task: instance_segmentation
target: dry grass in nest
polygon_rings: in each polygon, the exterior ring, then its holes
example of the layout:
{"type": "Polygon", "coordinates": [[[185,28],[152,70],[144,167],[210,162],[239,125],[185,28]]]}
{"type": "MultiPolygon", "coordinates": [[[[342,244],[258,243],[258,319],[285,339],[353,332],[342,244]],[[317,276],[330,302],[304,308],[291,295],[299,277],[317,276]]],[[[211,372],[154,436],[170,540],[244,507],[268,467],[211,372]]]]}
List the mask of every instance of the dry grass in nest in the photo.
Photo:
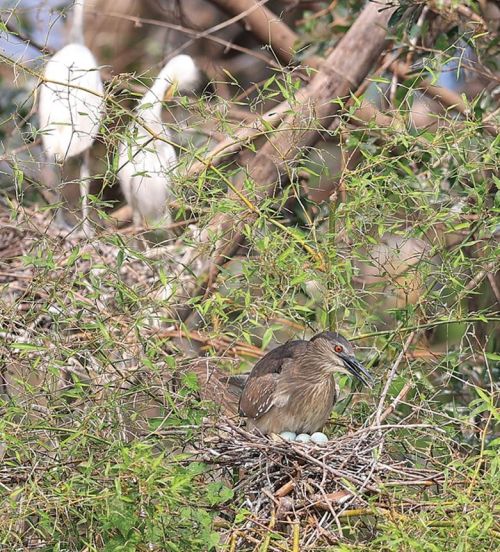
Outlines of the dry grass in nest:
{"type": "Polygon", "coordinates": [[[419,490],[438,487],[443,481],[442,471],[434,467],[417,468],[409,461],[388,452],[391,431],[410,429],[419,432],[440,431],[425,424],[397,424],[363,427],[331,440],[325,444],[287,442],[278,437],[273,439],[248,432],[228,419],[224,419],[215,430],[207,431],[199,454],[202,460],[216,468],[217,477],[222,476],[228,485],[230,480],[235,494],[226,519],[219,522],[231,550],[253,549],[259,545],[264,550],[316,550],[318,546],[334,544],[343,534],[345,518],[367,519],[371,516],[390,515],[401,516],[412,501],[407,499],[395,505],[393,490],[404,487],[408,498],[408,489],[412,487],[419,490]],[[243,509],[249,512],[244,522],[236,524],[232,515],[243,509]]]}

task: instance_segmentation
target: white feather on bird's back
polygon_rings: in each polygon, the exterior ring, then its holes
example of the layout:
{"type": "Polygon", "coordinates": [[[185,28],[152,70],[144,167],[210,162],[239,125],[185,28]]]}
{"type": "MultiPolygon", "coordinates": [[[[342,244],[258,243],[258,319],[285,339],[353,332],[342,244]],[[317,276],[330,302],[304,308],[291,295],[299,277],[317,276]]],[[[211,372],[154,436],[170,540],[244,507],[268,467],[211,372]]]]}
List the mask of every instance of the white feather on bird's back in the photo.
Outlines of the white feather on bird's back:
{"type": "Polygon", "coordinates": [[[192,58],[187,55],[178,55],[170,60],[160,72],[156,80],[164,79],[171,84],[175,83],[180,91],[189,91],[197,86],[199,79],[199,72],[192,58]]]}
{"type": "Polygon", "coordinates": [[[89,49],[80,44],[69,44],[56,53],[47,63],[44,73],[44,81],[40,90],[39,114],[43,145],[47,154],[63,159],[78,155],[90,148],[98,131],[104,110],[104,90],[95,59],[89,49]]]}
{"type": "Polygon", "coordinates": [[[140,224],[141,218],[151,222],[159,222],[163,216],[168,223],[168,200],[172,198],[169,182],[169,173],[175,166],[177,161],[175,151],[171,145],[157,140],[153,141],[139,150],[133,146],[122,145],[120,152],[120,163],[121,169],[119,174],[121,186],[127,203],[132,207],[134,214],[134,223],[140,224]]]}

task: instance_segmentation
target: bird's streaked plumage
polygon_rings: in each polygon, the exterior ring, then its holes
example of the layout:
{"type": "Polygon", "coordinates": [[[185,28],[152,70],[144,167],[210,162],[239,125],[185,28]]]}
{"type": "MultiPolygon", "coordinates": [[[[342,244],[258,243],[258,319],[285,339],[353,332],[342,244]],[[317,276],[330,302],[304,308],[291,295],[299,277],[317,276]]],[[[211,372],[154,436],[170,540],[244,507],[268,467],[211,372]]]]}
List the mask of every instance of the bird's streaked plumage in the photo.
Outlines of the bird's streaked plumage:
{"type": "Polygon", "coordinates": [[[347,373],[356,377],[366,384],[371,384],[371,377],[364,367],[355,359],[352,345],[342,335],[332,332],[324,332],[315,336],[309,341],[298,340],[289,342],[275,349],[266,355],[254,366],[244,386],[239,405],[240,415],[246,416],[249,426],[256,428],[264,434],[290,432],[309,434],[320,430],[326,422],[336,401],[337,393],[333,373],[347,373]]]}

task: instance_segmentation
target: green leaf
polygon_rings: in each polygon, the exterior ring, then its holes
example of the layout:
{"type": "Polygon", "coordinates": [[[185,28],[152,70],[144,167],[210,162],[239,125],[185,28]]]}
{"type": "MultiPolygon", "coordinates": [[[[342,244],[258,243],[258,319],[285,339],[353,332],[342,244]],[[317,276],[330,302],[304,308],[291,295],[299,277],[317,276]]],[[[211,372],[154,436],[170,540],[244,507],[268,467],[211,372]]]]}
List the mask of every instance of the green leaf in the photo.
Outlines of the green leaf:
{"type": "Polygon", "coordinates": [[[262,340],[262,349],[265,350],[269,344],[274,335],[274,331],[272,327],[269,328],[268,327],[264,333],[262,340]]]}
{"type": "Polygon", "coordinates": [[[223,503],[233,498],[234,494],[234,491],[226,486],[219,482],[213,482],[208,484],[207,489],[207,499],[210,505],[212,506],[223,503]]]}

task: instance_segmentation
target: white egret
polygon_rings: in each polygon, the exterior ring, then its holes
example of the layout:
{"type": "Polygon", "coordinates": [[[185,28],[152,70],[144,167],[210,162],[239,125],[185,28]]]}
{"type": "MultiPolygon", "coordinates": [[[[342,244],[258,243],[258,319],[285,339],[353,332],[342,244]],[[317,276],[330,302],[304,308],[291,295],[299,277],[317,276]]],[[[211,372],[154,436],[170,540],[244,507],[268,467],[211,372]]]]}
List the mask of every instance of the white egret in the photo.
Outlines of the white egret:
{"type": "Polygon", "coordinates": [[[80,171],[80,192],[82,203],[83,228],[86,235],[90,231],[88,215],[89,171],[89,161],[88,152],[98,132],[100,123],[104,113],[104,90],[96,60],[90,50],[84,45],[83,28],[84,0],[75,0],[70,38],[71,42],[56,53],[47,63],[44,72],[44,81],[40,87],[39,114],[43,147],[48,158],[58,164],[63,163],[69,158],[84,154],[80,171]]]}
{"type": "Polygon", "coordinates": [[[134,224],[139,225],[143,222],[150,223],[157,223],[161,220],[168,223],[170,216],[167,201],[172,195],[170,184],[172,171],[176,169],[177,159],[174,147],[168,142],[171,138],[168,128],[161,120],[162,103],[166,96],[171,96],[176,86],[179,91],[188,91],[196,86],[199,76],[198,70],[192,58],[186,55],[179,55],[171,59],[159,73],[151,89],[146,92],[137,107],[135,120],[131,123],[127,131],[127,142],[122,142],[119,149],[119,168],[118,175],[127,203],[132,207],[134,224]]]}

